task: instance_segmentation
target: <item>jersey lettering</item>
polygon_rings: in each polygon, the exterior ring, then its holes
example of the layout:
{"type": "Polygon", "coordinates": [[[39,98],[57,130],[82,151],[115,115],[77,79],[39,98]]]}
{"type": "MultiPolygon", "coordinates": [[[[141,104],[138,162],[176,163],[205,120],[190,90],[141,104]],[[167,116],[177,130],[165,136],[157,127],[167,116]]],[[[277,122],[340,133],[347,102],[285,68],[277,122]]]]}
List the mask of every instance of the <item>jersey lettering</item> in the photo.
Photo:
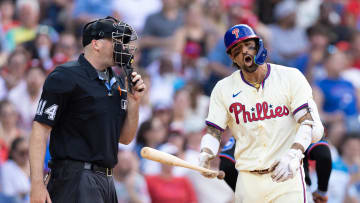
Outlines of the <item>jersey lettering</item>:
{"type": "Polygon", "coordinates": [[[48,115],[48,119],[50,120],[54,120],[56,115],[56,112],[58,108],[58,105],[54,104],[53,105],[47,108],[44,113],[48,115]]]}
{"type": "MultiPolygon", "coordinates": [[[[256,112],[254,107],[251,109],[252,113],[250,115],[250,111],[246,111],[246,106],[240,103],[236,102],[236,103],[231,104],[229,108],[230,113],[234,113],[235,119],[236,119],[236,123],[238,124],[240,123],[239,116],[239,115],[242,111],[243,115],[243,119],[244,123],[256,121],[261,120],[270,119],[289,115],[289,110],[285,105],[283,106],[278,106],[275,108],[270,108],[269,110],[267,102],[259,103],[256,104],[256,112]]],[[[271,104],[270,107],[272,106],[271,104]]]]}
{"type": "Polygon", "coordinates": [[[36,111],[36,115],[40,115],[40,117],[43,113],[44,108],[47,102],[46,100],[40,100],[36,111]]]}

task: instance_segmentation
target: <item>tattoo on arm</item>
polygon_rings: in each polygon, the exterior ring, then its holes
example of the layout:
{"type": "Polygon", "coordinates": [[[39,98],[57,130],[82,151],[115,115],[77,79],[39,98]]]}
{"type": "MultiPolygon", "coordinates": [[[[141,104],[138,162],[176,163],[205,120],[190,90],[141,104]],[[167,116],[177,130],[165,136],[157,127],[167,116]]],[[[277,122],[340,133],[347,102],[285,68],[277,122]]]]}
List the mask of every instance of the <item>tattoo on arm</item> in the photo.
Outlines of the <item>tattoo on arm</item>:
{"type": "Polygon", "coordinates": [[[313,121],[313,119],[309,111],[305,114],[305,115],[298,120],[298,123],[302,123],[303,121],[308,120],[313,121]]]}
{"type": "Polygon", "coordinates": [[[222,131],[218,129],[214,128],[216,127],[208,126],[207,129],[207,133],[213,136],[220,141],[221,141],[221,139],[222,131]]]}

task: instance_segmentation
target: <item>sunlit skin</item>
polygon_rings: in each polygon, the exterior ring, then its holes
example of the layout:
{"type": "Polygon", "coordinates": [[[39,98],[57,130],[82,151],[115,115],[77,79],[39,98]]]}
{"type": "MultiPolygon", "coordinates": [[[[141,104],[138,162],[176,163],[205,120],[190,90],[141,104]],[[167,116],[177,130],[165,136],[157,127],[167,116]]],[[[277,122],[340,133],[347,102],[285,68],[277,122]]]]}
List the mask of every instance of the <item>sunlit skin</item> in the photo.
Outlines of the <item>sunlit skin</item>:
{"type": "Polygon", "coordinates": [[[234,63],[235,63],[243,70],[250,73],[255,72],[258,67],[258,65],[254,63],[254,57],[257,53],[255,40],[251,39],[237,43],[231,50],[231,51],[230,55],[234,63]]]}
{"type": "Polygon", "coordinates": [[[229,55],[233,62],[239,66],[242,71],[245,78],[248,82],[253,83],[261,83],[263,80],[267,72],[267,68],[266,63],[265,63],[261,65],[257,65],[254,60],[257,53],[256,47],[256,43],[255,39],[250,39],[239,42],[235,45],[234,46],[230,51],[229,55]]]}

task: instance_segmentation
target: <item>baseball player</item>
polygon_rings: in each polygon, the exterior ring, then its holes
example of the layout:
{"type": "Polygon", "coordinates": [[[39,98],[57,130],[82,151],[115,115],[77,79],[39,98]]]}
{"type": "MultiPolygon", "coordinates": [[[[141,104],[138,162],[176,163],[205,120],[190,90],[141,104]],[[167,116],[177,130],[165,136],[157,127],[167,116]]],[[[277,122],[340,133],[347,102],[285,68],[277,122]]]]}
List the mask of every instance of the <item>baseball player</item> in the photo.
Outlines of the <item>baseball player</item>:
{"type": "MultiPolygon", "coordinates": [[[[221,134],[228,126],[237,142],[234,155],[236,160],[236,169],[239,171],[235,196],[236,202],[253,203],[273,202],[277,203],[284,202],[306,202],[304,176],[301,162],[305,151],[311,143],[319,141],[323,135],[323,127],[319,117],[316,105],[312,97],[312,89],[303,75],[296,69],[274,64],[266,63],[267,51],[264,47],[262,39],[248,25],[240,24],[232,27],[225,33],[224,40],[227,52],[233,63],[239,69],[229,76],[218,82],[211,93],[209,112],[206,120],[207,130],[201,141],[201,151],[199,157],[200,165],[209,168],[211,159],[218,153],[221,134]]],[[[203,173],[207,178],[215,175],[203,173]]]]}
{"type": "MultiPolygon", "coordinates": [[[[307,185],[307,195],[309,202],[320,203],[326,203],[328,199],[327,192],[330,175],[332,168],[332,163],[330,151],[327,141],[322,140],[316,143],[311,144],[304,154],[304,161],[305,181],[307,185]],[[309,174],[309,165],[308,160],[312,160],[316,161],[316,170],[317,180],[318,189],[312,193],[310,189],[311,184],[311,180],[309,174]]],[[[235,167],[235,160],[234,156],[235,146],[235,140],[232,136],[225,145],[219,154],[220,160],[220,170],[224,171],[226,175],[224,179],[227,184],[235,191],[236,181],[238,174],[238,172],[235,167]]]]}

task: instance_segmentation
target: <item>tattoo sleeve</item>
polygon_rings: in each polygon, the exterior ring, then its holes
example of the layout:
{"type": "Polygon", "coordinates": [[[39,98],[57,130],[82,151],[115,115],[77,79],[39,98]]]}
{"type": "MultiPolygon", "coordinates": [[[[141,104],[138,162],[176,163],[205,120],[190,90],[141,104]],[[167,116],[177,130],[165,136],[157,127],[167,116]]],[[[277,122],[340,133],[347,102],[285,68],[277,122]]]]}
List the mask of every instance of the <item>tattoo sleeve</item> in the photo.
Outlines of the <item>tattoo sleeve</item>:
{"type": "Polygon", "coordinates": [[[298,123],[302,123],[303,121],[308,120],[313,121],[313,119],[310,113],[311,112],[307,112],[304,116],[299,119],[298,123]]]}
{"type": "Polygon", "coordinates": [[[221,141],[221,139],[222,131],[218,129],[215,129],[217,128],[211,126],[207,126],[207,133],[213,136],[220,141],[221,141]]]}

